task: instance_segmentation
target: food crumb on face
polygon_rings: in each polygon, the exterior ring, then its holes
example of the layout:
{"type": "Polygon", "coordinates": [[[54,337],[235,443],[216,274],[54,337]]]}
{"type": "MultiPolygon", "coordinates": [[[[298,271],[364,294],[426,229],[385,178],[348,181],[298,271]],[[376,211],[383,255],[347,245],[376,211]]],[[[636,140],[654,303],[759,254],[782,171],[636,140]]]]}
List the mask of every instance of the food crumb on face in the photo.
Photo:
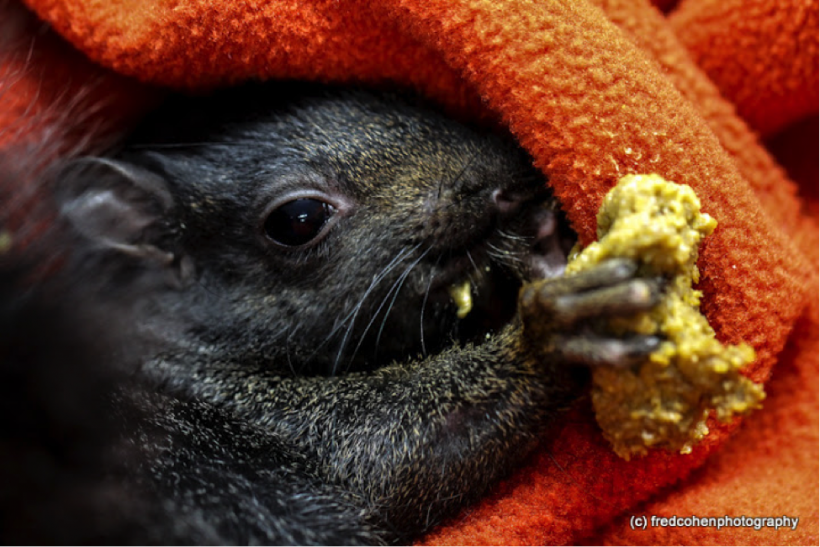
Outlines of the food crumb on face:
{"type": "Polygon", "coordinates": [[[458,285],[452,285],[449,289],[449,293],[457,307],[457,317],[461,319],[465,318],[470,312],[472,309],[471,282],[467,280],[458,285]]]}
{"type": "Polygon", "coordinates": [[[691,287],[700,277],[696,264],[699,243],[715,229],[716,221],[700,211],[700,202],[690,187],[669,182],[657,175],[630,175],[622,178],[606,197],[598,216],[598,241],[582,250],[574,249],[567,267],[568,274],[586,270],[606,259],[620,257],[632,259],[639,263],[638,275],[649,277],[662,276],[669,280],[661,303],[651,310],[626,318],[611,319],[608,327],[616,332],[656,335],[664,340],[645,362],[632,368],[596,367],[593,371],[592,400],[597,420],[617,454],[626,459],[646,453],[649,447],[661,447],[687,454],[708,432],[706,420],[711,410],[721,422],[759,407],[765,395],[762,387],[742,375],[739,371],[755,358],[754,350],[746,344],[725,346],[716,340],[714,331],[698,309],[702,294],[691,287]]]}

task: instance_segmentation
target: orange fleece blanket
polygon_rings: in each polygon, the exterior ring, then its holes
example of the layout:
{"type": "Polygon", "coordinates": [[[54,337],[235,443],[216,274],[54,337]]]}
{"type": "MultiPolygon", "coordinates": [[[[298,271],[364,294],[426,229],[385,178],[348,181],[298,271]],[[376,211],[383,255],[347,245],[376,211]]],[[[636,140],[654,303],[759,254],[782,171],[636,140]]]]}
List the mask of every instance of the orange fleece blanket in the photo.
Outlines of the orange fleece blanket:
{"type": "MultiPolygon", "coordinates": [[[[727,425],[710,423],[711,435],[688,456],[658,452],[625,463],[613,454],[595,424],[585,399],[557,424],[532,459],[479,503],[421,540],[438,544],[607,543],[646,544],[818,544],[818,225],[817,210],[818,0],[685,0],[681,2],[637,0],[207,0],[25,0],[30,8],[82,53],[77,53],[29,20],[4,39],[0,70],[0,143],[49,140],[55,153],[112,138],[155,104],[163,88],[199,91],[252,79],[289,78],[378,86],[395,84],[418,90],[455,115],[503,123],[532,155],[549,180],[584,243],[594,239],[594,219],[603,195],[622,174],[655,172],[672,181],[691,185],[719,225],[700,253],[702,309],[724,343],[750,343],[759,355],[746,374],[768,385],[764,409],[727,425]],[[637,526],[633,516],[800,518],[796,529],[746,526],[637,526]]],[[[0,17],[27,18],[15,1],[0,2],[0,17]]]]}

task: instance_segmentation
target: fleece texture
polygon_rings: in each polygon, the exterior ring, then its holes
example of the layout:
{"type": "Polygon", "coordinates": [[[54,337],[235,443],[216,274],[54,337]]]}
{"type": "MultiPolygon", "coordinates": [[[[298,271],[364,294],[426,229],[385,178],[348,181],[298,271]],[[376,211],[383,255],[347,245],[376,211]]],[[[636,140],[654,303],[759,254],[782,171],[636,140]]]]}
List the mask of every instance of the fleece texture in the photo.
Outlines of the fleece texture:
{"type": "Polygon", "coordinates": [[[627,462],[614,455],[596,426],[588,400],[581,400],[553,429],[532,459],[478,504],[422,539],[425,543],[452,544],[614,543],[621,544],[818,544],[818,232],[817,205],[818,0],[694,0],[649,2],[645,0],[379,0],[26,0],[27,6],[77,49],[48,34],[14,2],[0,3],[0,15],[25,21],[0,50],[0,145],[50,141],[53,154],[92,147],[122,134],[169,89],[197,92],[254,79],[295,79],[416,89],[455,116],[503,124],[528,150],[553,187],[583,243],[595,239],[595,216],[604,195],[624,173],[653,173],[693,187],[719,226],[700,251],[702,309],[723,343],[749,342],[759,355],[745,373],[768,386],[764,410],[728,424],[710,423],[711,435],[688,456],[658,452],[627,462]],[[633,516],[798,517],[797,529],[733,527],[633,527],[633,516]]]}

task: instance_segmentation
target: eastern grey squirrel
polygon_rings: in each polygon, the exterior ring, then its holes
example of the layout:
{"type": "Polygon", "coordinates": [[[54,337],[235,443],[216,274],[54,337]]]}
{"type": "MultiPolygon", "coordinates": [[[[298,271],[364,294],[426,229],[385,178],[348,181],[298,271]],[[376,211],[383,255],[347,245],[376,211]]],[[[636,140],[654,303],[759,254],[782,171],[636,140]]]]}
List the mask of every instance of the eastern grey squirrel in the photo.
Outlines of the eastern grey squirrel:
{"type": "Polygon", "coordinates": [[[6,264],[2,362],[3,386],[36,384],[35,395],[7,392],[10,401],[37,418],[42,436],[26,437],[26,427],[4,412],[3,435],[51,459],[47,479],[35,468],[3,497],[5,542],[234,543],[347,544],[409,541],[478,496],[522,461],[546,424],[579,393],[576,365],[623,366],[657,347],[654,337],[597,339],[583,328],[586,321],[646,309],[658,301],[659,281],[635,278],[633,264],[613,260],[586,274],[559,278],[572,238],[542,176],[511,140],[462,125],[405,96],[279,82],[240,88],[203,99],[182,98],[159,111],[123,146],[106,156],[78,158],[49,172],[59,218],[53,239],[64,254],[59,271],[32,289],[6,264]],[[466,284],[470,303],[463,310],[452,300],[452,287],[466,284]],[[61,426],[62,405],[76,410],[78,426],[61,426]],[[88,494],[78,506],[65,502],[67,487],[88,494]],[[56,367],[66,381],[40,386],[56,367]],[[36,526],[43,517],[57,522],[52,533],[36,526]],[[37,498],[26,482],[34,478],[44,494],[37,498]],[[34,524],[14,516],[21,512],[39,515],[34,524]]]}

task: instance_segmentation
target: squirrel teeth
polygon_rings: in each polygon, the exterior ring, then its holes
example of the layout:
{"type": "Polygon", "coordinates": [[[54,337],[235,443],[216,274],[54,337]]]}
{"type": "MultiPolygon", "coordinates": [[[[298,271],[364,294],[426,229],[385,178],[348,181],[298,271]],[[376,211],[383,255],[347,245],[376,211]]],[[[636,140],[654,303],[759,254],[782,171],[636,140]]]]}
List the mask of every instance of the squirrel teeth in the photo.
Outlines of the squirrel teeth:
{"type": "Polygon", "coordinates": [[[471,284],[468,279],[459,285],[453,285],[449,287],[449,293],[457,307],[457,317],[461,319],[465,318],[470,312],[473,305],[471,291],[471,284]]]}

